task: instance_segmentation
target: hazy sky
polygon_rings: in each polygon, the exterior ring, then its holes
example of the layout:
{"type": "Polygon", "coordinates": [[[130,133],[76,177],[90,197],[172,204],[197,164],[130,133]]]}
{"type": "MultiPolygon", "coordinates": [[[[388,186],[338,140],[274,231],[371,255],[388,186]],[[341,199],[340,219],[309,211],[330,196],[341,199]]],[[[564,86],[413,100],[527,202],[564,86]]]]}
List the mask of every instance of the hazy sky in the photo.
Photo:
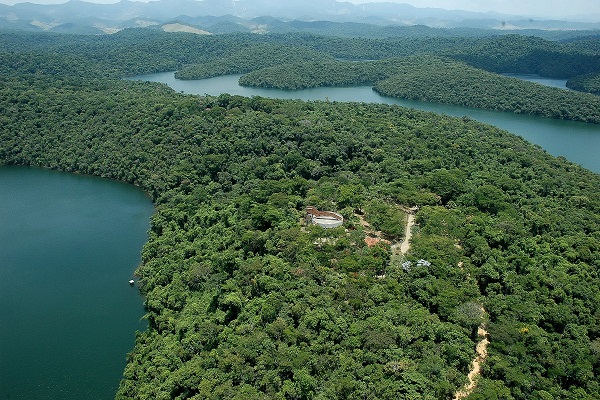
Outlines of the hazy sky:
{"type": "MultiPolygon", "coordinates": [[[[600,0],[594,0],[478,0],[376,0],[379,2],[386,1],[400,3],[407,3],[417,7],[432,7],[448,9],[458,9],[472,11],[495,11],[508,14],[530,16],[541,16],[558,18],[568,16],[579,15],[600,14],[600,0]]],[[[29,2],[41,4],[53,4],[66,2],[66,0],[29,0],[29,2]]],[[[119,0],[83,0],[96,3],[114,3],[119,0]]],[[[0,3],[7,4],[13,4],[23,2],[23,0],[0,0],[0,3]]],[[[357,4],[372,2],[375,0],[344,0],[357,4]]],[[[148,2],[148,0],[136,0],[148,2]]]]}
{"type": "MultiPolygon", "coordinates": [[[[583,15],[596,14],[600,14],[600,1],[596,0],[490,0],[388,0],[399,3],[407,3],[417,7],[432,7],[448,9],[455,9],[484,12],[489,11],[494,11],[507,14],[516,15],[548,16],[557,17],[582,14],[583,15]]],[[[372,0],[347,0],[357,4],[362,3],[372,2],[372,0]]]]}

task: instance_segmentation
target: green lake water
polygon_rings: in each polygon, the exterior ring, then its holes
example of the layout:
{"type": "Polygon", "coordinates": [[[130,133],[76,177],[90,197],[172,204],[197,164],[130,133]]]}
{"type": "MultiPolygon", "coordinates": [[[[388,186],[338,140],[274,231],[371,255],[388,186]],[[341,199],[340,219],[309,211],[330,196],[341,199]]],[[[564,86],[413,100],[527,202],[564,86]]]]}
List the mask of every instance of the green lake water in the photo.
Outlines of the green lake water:
{"type": "Polygon", "coordinates": [[[0,399],[113,399],[126,363],[126,354],[133,349],[136,330],[145,330],[143,301],[136,287],[131,287],[128,283],[140,261],[141,248],[146,239],[153,207],[151,200],[139,189],[123,183],[86,176],[25,167],[0,166],[0,399]]]}
{"type": "MultiPolygon", "coordinates": [[[[240,75],[229,75],[199,80],[179,80],[174,78],[174,71],[154,74],[137,76],[130,79],[143,80],[165,83],[175,90],[182,93],[217,95],[224,93],[235,95],[291,99],[364,102],[392,104],[459,117],[468,116],[476,120],[499,127],[522,137],[532,143],[540,146],[549,153],[556,156],[561,156],[590,170],[600,173],[600,125],[569,121],[565,121],[513,113],[485,110],[442,104],[400,99],[381,96],[372,90],[371,86],[343,87],[324,87],[299,90],[285,90],[262,88],[243,87],[238,84],[240,75]]],[[[541,78],[529,75],[516,75],[510,75],[549,86],[564,87],[566,81],[541,78]]]]}

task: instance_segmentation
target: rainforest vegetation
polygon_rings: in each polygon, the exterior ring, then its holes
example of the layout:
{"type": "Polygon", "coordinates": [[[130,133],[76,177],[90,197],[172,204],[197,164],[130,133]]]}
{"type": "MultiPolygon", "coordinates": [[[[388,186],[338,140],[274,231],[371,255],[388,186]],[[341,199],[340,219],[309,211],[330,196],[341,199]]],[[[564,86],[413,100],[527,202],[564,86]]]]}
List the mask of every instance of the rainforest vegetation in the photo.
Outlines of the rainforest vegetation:
{"type": "Polygon", "coordinates": [[[600,97],[590,94],[549,87],[515,78],[506,77],[468,66],[463,63],[430,57],[410,59],[409,65],[389,78],[378,82],[374,86],[374,90],[384,95],[410,99],[452,104],[470,107],[530,114],[551,118],[576,120],[586,122],[600,123],[600,97]]]}
{"type": "Polygon", "coordinates": [[[313,43],[303,42],[295,35],[275,37],[276,43],[252,45],[205,63],[186,66],[174,75],[180,79],[197,79],[236,73],[244,73],[240,80],[241,85],[279,88],[292,90],[311,87],[373,84],[376,91],[388,96],[504,111],[596,123],[600,123],[600,100],[594,96],[546,87],[491,73],[510,72],[527,73],[556,78],[571,77],[569,88],[596,94],[595,78],[600,67],[600,50],[597,45],[597,40],[583,39],[564,44],[560,44],[539,38],[514,35],[486,38],[406,38],[401,42],[380,40],[331,38],[313,43]],[[371,58],[379,60],[357,62],[351,60],[343,61],[334,58],[371,58]],[[431,54],[447,56],[446,61],[431,54]],[[369,54],[365,54],[365,45],[369,45],[369,54]],[[344,48],[344,54],[340,54],[339,48],[344,48]],[[298,44],[292,46],[281,42],[298,44]],[[428,56],[409,56],[419,54],[428,56]],[[333,47],[331,41],[337,42],[333,47]]]}
{"type": "Polygon", "coordinates": [[[431,56],[410,56],[410,57],[360,62],[347,62],[334,60],[318,62],[302,62],[275,66],[255,71],[240,77],[240,84],[248,86],[274,87],[282,89],[295,89],[320,86],[330,86],[374,84],[374,90],[386,96],[480,108],[538,115],[551,118],[576,120],[586,122],[600,123],[600,97],[589,94],[548,87],[514,78],[507,77],[472,67],[462,62],[431,56]]]}
{"type": "Polygon", "coordinates": [[[228,54],[213,61],[188,67],[176,72],[175,77],[178,79],[200,79],[223,75],[249,72],[269,66],[278,64],[318,60],[330,57],[320,52],[304,47],[300,47],[269,43],[258,43],[250,46],[240,51],[228,54]]]}
{"type": "MultiPolygon", "coordinates": [[[[0,163],[38,166],[117,179],[140,186],[152,196],[157,207],[138,271],[150,328],[138,334],[116,397],[122,399],[359,399],[448,399],[465,384],[477,341],[477,327],[484,323],[489,331],[489,354],[477,386],[468,399],[600,399],[600,176],[546,152],[511,134],[466,118],[459,119],[389,105],[293,101],[223,95],[216,97],[177,94],[164,85],[120,80],[128,74],[171,69],[193,63],[232,64],[231,48],[242,49],[254,41],[270,40],[322,52],[339,39],[303,37],[226,36],[211,38],[137,30],[107,37],[13,34],[0,34],[0,163]],[[395,254],[385,240],[369,248],[364,240],[375,228],[393,243],[401,239],[407,206],[418,206],[412,246],[406,255],[395,254]],[[347,219],[343,227],[329,230],[303,224],[305,206],[340,212],[347,219]]],[[[383,42],[350,39],[357,52],[383,52],[383,42]]],[[[303,49],[297,54],[310,60],[313,53],[303,49]]],[[[473,77],[484,73],[464,67],[473,77]]]]}
{"type": "Polygon", "coordinates": [[[571,89],[595,94],[600,96],[600,73],[592,73],[589,74],[578,76],[567,81],[567,87],[571,88],[571,89]]]}

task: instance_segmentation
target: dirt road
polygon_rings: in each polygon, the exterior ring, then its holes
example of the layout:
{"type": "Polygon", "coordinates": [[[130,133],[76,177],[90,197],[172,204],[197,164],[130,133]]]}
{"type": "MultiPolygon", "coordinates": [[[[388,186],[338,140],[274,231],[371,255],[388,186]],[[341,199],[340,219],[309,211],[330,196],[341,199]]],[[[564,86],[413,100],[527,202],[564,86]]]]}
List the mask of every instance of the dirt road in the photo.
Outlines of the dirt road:
{"type": "Polygon", "coordinates": [[[482,338],[478,343],[476,347],[477,356],[472,363],[472,367],[468,375],[468,384],[456,393],[453,400],[462,400],[471,394],[477,383],[477,379],[481,373],[481,366],[487,357],[487,347],[490,343],[488,339],[488,333],[483,326],[478,326],[478,336],[482,338]]]}
{"type": "Polygon", "coordinates": [[[410,249],[410,240],[412,236],[412,227],[414,226],[415,222],[415,215],[412,213],[408,213],[407,223],[406,223],[404,240],[402,242],[400,247],[400,251],[402,254],[406,254],[410,249]]]}

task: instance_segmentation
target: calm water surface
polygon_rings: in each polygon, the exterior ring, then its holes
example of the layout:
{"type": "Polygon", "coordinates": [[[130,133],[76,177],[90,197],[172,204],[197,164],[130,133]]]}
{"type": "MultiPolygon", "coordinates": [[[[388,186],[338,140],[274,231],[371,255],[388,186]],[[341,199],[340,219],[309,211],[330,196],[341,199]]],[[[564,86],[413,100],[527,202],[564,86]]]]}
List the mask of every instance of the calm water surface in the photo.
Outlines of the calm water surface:
{"type": "Polygon", "coordinates": [[[123,183],[92,177],[24,167],[0,166],[0,399],[113,399],[124,369],[126,353],[133,348],[136,330],[144,330],[142,299],[136,287],[130,287],[128,282],[140,261],[140,250],[147,237],[149,218],[153,211],[151,200],[139,189],[123,183]]]}
{"type": "MultiPolygon", "coordinates": [[[[562,156],[600,174],[600,125],[550,119],[532,116],[416,101],[384,97],[373,91],[371,86],[314,88],[291,91],[275,89],[242,87],[238,83],[240,75],[230,75],[207,79],[187,81],[174,79],[174,72],[162,73],[138,76],[130,79],[151,81],[165,83],[177,91],[186,93],[216,95],[227,93],[235,95],[291,99],[312,100],[347,101],[394,104],[458,117],[467,116],[512,132],[543,148],[552,155],[562,156]]],[[[558,87],[564,87],[564,80],[551,80],[528,75],[511,75],[523,79],[532,80],[558,87]]]]}
{"type": "Polygon", "coordinates": [[[545,78],[538,75],[532,74],[522,74],[506,73],[501,75],[503,75],[508,77],[512,77],[528,81],[541,84],[546,86],[555,87],[563,89],[572,90],[567,88],[566,83],[567,85],[567,79],[557,79],[545,78]]]}

